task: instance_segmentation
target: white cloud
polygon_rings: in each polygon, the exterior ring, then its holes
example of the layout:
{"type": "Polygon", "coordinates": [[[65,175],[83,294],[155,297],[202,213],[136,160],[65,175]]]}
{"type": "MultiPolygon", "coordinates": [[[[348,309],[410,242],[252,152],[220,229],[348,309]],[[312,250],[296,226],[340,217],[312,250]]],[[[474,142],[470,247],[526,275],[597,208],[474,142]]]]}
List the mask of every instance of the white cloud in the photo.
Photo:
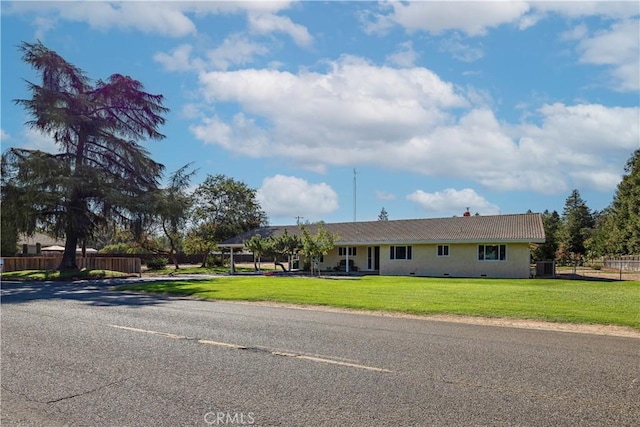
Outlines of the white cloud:
{"type": "Polygon", "coordinates": [[[529,28],[551,14],[559,15],[573,19],[595,16],[611,19],[627,19],[638,15],[638,3],[631,1],[564,1],[560,2],[550,1],[467,1],[463,2],[423,1],[408,2],[392,1],[380,3],[377,11],[360,12],[360,18],[363,23],[364,29],[368,34],[384,34],[397,24],[409,32],[422,31],[437,35],[449,31],[458,31],[470,36],[485,36],[489,29],[504,25],[512,25],[522,30],[529,28]]]}
{"type": "Polygon", "coordinates": [[[183,106],[181,110],[181,116],[182,118],[191,119],[195,119],[202,116],[201,110],[201,106],[193,103],[188,103],[184,105],[183,106]]]}
{"type": "Polygon", "coordinates": [[[162,65],[165,70],[170,72],[183,71],[204,71],[207,69],[226,70],[232,66],[239,65],[243,65],[254,61],[254,55],[264,55],[268,53],[267,47],[261,44],[251,41],[247,36],[240,34],[233,34],[228,37],[218,46],[205,52],[206,60],[199,57],[193,57],[193,46],[189,44],[183,44],[172,50],[170,53],[158,52],[153,56],[154,60],[162,65]]]}
{"type": "Polygon", "coordinates": [[[386,57],[386,61],[391,64],[396,65],[400,67],[412,67],[415,63],[418,58],[418,54],[413,48],[412,41],[407,41],[399,44],[397,49],[395,53],[391,54],[386,57]]]}
{"type": "Polygon", "coordinates": [[[608,30],[599,32],[590,37],[582,38],[578,45],[578,49],[581,55],[580,62],[590,64],[611,66],[611,76],[616,80],[612,85],[621,91],[635,91],[640,90],[640,41],[639,32],[640,22],[637,18],[614,23],[608,30]]]}
{"type": "Polygon", "coordinates": [[[264,55],[269,52],[265,46],[250,40],[245,35],[235,34],[225,39],[221,45],[209,51],[207,55],[209,62],[214,69],[226,70],[233,65],[241,65],[253,62],[254,55],[264,55]]]}
{"type": "Polygon", "coordinates": [[[258,28],[264,31],[280,31],[288,33],[300,44],[304,44],[305,38],[311,39],[305,28],[292,22],[288,18],[275,15],[279,11],[289,8],[292,2],[287,1],[277,2],[265,1],[213,2],[195,1],[151,2],[140,1],[110,2],[87,1],[83,2],[56,2],[52,1],[36,2],[19,2],[10,2],[7,7],[3,6],[3,13],[18,14],[36,14],[33,24],[37,29],[36,34],[41,37],[59,21],[84,22],[94,29],[107,30],[114,28],[125,29],[133,29],[147,33],[164,35],[171,37],[182,37],[197,33],[197,28],[189,15],[201,16],[211,14],[230,14],[247,13],[253,16],[264,16],[267,21],[271,19],[271,24],[264,23],[258,28]]]}
{"type": "Polygon", "coordinates": [[[484,51],[482,47],[476,46],[475,47],[468,44],[464,44],[460,36],[456,33],[451,37],[443,40],[440,44],[440,50],[448,52],[456,59],[466,62],[472,62],[484,57],[484,51]]]}
{"type": "Polygon", "coordinates": [[[320,220],[322,216],[338,210],[338,197],[335,191],[326,183],[312,184],[299,177],[278,175],[264,179],[261,187],[257,192],[256,197],[264,211],[271,217],[293,217],[302,216],[309,220],[320,220]]]}
{"type": "MultiPolygon", "coordinates": [[[[196,29],[195,25],[183,12],[179,3],[169,2],[120,2],[116,3],[104,2],[46,2],[44,3],[36,3],[32,10],[40,14],[48,10],[56,19],[75,22],[85,22],[92,28],[106,30],[111,28],[134,29],[147,33],[161,34],[173,37],[180,37],[195,33],[196,29]]],[[[19,9],[28,9],[28,6],[20,6],[19,9]]]]}
{"type": "Polygon", "coordinates": [[[275,32],[281,32],[289,35],[297,45],[305,47],[311,45],[313,39],[306,28],[301,25],[293,23],[290,18],[270,13],[249,13],[249,26],[252,31],[262,34],[269,34],[275,32]]]}
{"type": "Polygon", "coordinates": [[[611,19],[623,19],[639,15],[637,2],[631,1],[536,1],[531,3],[532,8],[538,13],[544,14],[551,13],[557,14],[571,18],[579,18],[591,16],[598,16],[611,19]]]}
{"type": "Polygon", "coordinates": [[[189,71],[201,68],[203,64],[202,61],[194,60],[191,59],[191,55],[193,48],[190,44],[183,44],[172,50],[170,54],[162,52],[157,52],[153,57],[155,61],[161,64],[166,71],[174,72],[177,71],[189,71]]]}
{"type": "Polygon", "coordinates": [[[639,108],[609,107],[597,104],[582,104],[570,106],[560,103],[543,105],[539,111],[543,118],[543,125],[537,129],[539,133],[534,132],[529,134],[539,137],[552,138],[557,142],[562,141],[562,146],[577,151],[589,152],[600,149],[603,154],[608,150],[624,150],[633,151],[638,145],[638,135],[640,135],[639,108]]]}
{"type": "Polygon", "coordinates": [[[603,172],[614,173],[638,145],[640,108],[609,107],[596,104],[546,104],[534,114],[526,115],[528,122],[517,124],[500,122],[490,108],[491,100],[485,93],[469,90],[462,92],[427,69],[418,67],[399,69],[373,65],[359,58],[345,57],[330,63],[326,73],[302,71],[296,74],[270,69],[248,69],[237,71],[200,73],[202,92],[207,102],[237,103],[241,112],[229,118],[217,116],[205,118],[190,128],[196,137],[207,143],[217,144],[232,152],[253,157],[278,157],[290,159],[299,167],[322,173],[330,166],[373,165],[391,170],[407,171],[425,175],[468,179],[495,190],[527,190],[545,193],[560,193],[580,183],[598,189],[612,184],[612,175],[596,175],[603,172]],[[586,179],[584,173],[593,175],[593,179],[586,179]]]}
{"type": "Polygon", "coordinates": [[[5,142],[10,140],[11,138],[11,136],[6,132],[2,129],[0,127],[0,142],[5,142]]]}
{"type": "Polygon", "coordinates": [[[414,202],[427,212],[436,214],[457,215],[462,215],[468,209],[473,213],[479,213],[483,215],[491,215],[500,213],[499,207],[489,202],[483,197],[476,193],[473,189],[467,188],[460,190],[449,188],[444,190],[432,193],[427,193],[421,190],[418,190],[406,196],[407,200],[414,202]]]}
{"type": "Polygon", "coordinates": [[[618,170],[613,170],[605,171],[590,171],[592,170],[579,171],[571,173],[571,177],[576,184],[575,187],[582,188],[592,188],[599,191],[610,192],[614,187],[615,189],[622,178],[618,170]]]}
{"type": "Polygon", "coordinates": [[[566,32],[561,33],[561,39],[570,41],[575,40],[579,40],[585,38],[588,34],[588,28],[585,23],[581,23],[570,30],[564,31],[566,32]]]}
{"type": "Polygon", "coordinates": [[[376,191],[375,195],[378,200],[388,201],[397,199],[395,194],[384,191],[376,191]]]}
{"type": "Polygon", "coordinates": [[[29,128],[25,128],[22,132],[22,144],[19,144],[21,148],[44,151],[44,152],[55,153],[59,151],[54,139],[51,136],[44,134],[37,130],[29,128]]]}
{"type": "Polygon", "coordinates": [[[385,32],[394,24],[400,25],[410,32],[415,31],[425,31],[435,35],[450,30],[457,30],[471,36],[485,35],[489,28],[495,27],[505,24],[515,24],[530,10],[530,6],[525,1],[493,2],[404,2],[394,1],[381,7],[381,13],[371,15],[365,25],[365,30],[370,33],[377,32],[385,32]]]}

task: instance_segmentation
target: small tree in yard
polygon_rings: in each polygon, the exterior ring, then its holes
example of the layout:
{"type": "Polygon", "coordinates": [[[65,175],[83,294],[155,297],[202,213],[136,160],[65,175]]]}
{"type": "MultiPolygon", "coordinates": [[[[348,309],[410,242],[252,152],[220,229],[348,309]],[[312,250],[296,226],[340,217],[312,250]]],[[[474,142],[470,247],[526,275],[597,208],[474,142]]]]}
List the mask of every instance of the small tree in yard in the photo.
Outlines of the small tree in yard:
{"type": "Polygon", "coordinates": [[[158,218],[163,232],[167,240],[169,248],[169,256],[174,265],[176,270],[179,269],[177,257],[177,252],[181,247],[189,211],[192,205],[192,196],[187,191],[191,179],[196,171],[187,172],[190,165],[185,165],[172,174],[167,187],[157,192],[157,206],[158,218]]]}
{"type": "Polygon", "coordinates": [[[289,234],[287,230],[285,229],[282,236],[274,239],[274,244],[276,248],[276,252],[283,255],[287,257],[288,265],[288,270],[291,271],[292,265],[292,258],[303,246],[302,242],[299,236],[295,234],[289,234]]]}
{"type": "MultiPolygon", "coordinates": [[[[311,274],[315,274],[315,267],[320,257],[327,255],[330,250],[335,246],[335,241],[338,237],[337,235],[329,233],[324,227],[324,223],[320,222],[317,226],[317,232],[313,235],[309,232],[308,228],[304,226],[302,228],[302,253],[308,258],[311,263],[311,274]]],[[[319,268],[317,273],[320,274],[319,268]]]]}
{"type": "Polygon", "coordinates": [[[217,241],[210,238],[215,235],[215,224],[209,223],[201,223],[187,232],[183,245],[183,249],[185,253],[190,255],[203,254],[203,257],[201,267],[204,268],[210,266],[210,256],[217,248],[217,241]]]}
{"type": "Polygon", "coordinates": [[[244,246],[248,249],[253,253],[254,265],[254,269],[258,272],[260,269],[260,259],[261,255],[265,253],[265,249],[266,244],[265,240],[261,238],[260,234],[255,234],[252,238],[244,242],[244,246]]]}
{"type": "Polygon", "coordinates": [[[129,77],[115,74],[106,81],[91,82],[84,72],[38,42],[34,44],[24,43],[20,45],[24,60],[40,74],[41,84],[26,82],[33,97],[14,101],[24,107],[32,118],[26,125],[53,138],[60,151],[54,154],[39,151],[13,148],[2,156],[2,184],[3,212],[9,205],[15,216],[13,225],[20,232],[33,233],[38,227],[57,237],[65,237],[65,248],[59,270],[77,269],[76,248],[91,238],[95,231],[110,221],[115,221],[139,231],[144,223],[151,215],[152,199],[164,167],[151,159],[147,150],[137,143],[146,139],[164,139],[158,128],[166,120],[161,116],[169,110],[163,106],[163,97],[145,92],[141,83],[129,77]]]}

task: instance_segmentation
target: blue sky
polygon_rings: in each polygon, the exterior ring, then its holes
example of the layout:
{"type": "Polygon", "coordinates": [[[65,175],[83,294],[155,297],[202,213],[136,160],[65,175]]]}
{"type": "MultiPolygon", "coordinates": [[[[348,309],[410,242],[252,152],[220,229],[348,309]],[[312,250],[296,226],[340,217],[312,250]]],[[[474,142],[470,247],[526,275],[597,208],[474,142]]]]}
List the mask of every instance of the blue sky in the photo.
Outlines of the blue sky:
{"type": "Polygon", "coordinates": [[[1,2],[2,113],[1,122],[2,149],[22,147],[56,151],[50,138],[23,127],[28,118],[11,100],[29,97],[23,79],[36,80],[32,70],[22,63],[16,45],[38,39],[97,80],[117,72],[140,80],[149,92],[163,94],[171,111],[162,130],[167,139],[146,144],[155,160],[166,165],[167,174],[192,161],[198,170],[194,187],[208,174],[226,174],[255,188],[272,224],[292,224],[298,216],[310,221],[352,221],[354,216],[354,168],[357,174],[356,219],[375,220],[383,206],[391,219],[461,215],[466,208],[482,214],[561,211],[571,190],[577,188],[593,210],[609,206],[628,157],[640,146],[639,2],[336,2],[1,2]]]}

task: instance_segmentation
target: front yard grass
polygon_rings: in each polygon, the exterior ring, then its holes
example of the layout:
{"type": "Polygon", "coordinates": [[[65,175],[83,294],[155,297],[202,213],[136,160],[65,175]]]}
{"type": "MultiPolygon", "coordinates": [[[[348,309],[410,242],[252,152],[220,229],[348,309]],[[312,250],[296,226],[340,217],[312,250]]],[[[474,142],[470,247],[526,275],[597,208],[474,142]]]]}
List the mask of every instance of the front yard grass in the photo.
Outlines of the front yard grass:
{"type": "Polygon", "coordinates": [[[179,295],[185,295],[214,300],[266,301],[297,304],[318,305],[364,310],[399,312],[414,314],[447,314],[492,317],[506,317],[561,322],[629,326],[640,330],[640,281],[619,282],[551,279],[449,279],[405,277],[371,276],[353,278],[263,277],[225,276],[208,280],[160,282],[121,286],[116,289],[179,295]]]}

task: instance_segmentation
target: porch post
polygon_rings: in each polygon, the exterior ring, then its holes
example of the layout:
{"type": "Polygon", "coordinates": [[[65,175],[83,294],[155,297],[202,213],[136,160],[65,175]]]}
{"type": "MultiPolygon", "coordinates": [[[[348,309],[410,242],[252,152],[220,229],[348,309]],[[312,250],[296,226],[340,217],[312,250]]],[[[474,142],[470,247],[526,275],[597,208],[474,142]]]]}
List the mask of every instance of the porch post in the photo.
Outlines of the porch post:
{"type": "Polygon", "coordinates": [[[345,269],[346,273],[348,273],[350,272],[349,267],[349,247],[347,247],[345,248],[346,252],[346,264],[345,269]]]}
{"type": "Polygon", "coordinates": [[[231,275],[235,274],[235,269],[233,255],[233,249],[234,248],[230,247],[230,273],[231,275]]]}

